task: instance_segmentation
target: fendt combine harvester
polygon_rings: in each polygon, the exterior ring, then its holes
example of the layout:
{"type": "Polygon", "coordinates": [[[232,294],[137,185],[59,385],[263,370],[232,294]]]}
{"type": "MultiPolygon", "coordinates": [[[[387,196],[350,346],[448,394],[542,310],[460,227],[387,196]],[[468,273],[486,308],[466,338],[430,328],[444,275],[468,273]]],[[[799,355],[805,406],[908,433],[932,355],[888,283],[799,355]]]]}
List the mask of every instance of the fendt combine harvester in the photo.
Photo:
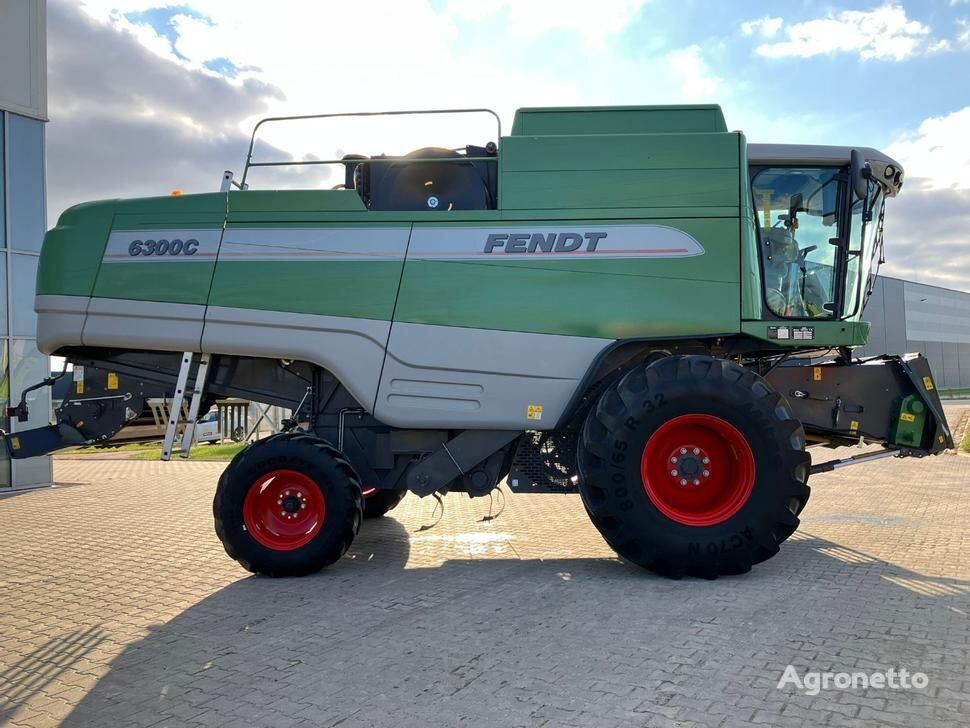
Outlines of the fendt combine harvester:
{"type": "MultiPolygon", "coordinates": [[[[12,458],[30,457],[70,445],[104,441],[140,412],[147,397],[169,396],[174,413],[189,410],[182,451],[192,442],[192,423],[220,397],[234,396],[293,410],[285,432],[256,442],[237,455],[220,478],[213,505],[216,531],[229,554],[250,571],[276,576],[310,574],[342,557],[367,513],[379,516],[409,491],[421,496],[457,491],[483,497],[506,479],[512,492],[579,492],[594,525],[621,557],[668,576],[737,574],[772,556],[794,531],[809,495],[809,475],[878,456],[928,456],[953,446],[928,364],[918,354],[853,358],[852,349],[866,343],[869,325],[861,319],[881,255],[884,200],[898,194],[904,172],[896,161],[870,148],[746,144],[743,134],[728,131],[718,106],[679,107],[539,108],[518,110],[510,135],[459,150],[424,148],[402,157],[356,155],[295,164],[334,164],[346,174],[336,189],[254,190],[245,183],[251,168],[288,163],[253,161],[252,145],[241,181],[226,172],[221,193],[91,202],[67,210],[44,240],[37,283],[38,344],[73,364],[73,393],[58,406],[54,424],[5,436],[12,458]],[[813,463],[810,451],[863,442],[883,447],[858,456],[813,463]]],[[[166,433],[165,456],[172,450],[177,414],[166,433]]],[[[27,393],[10,414],[26,421],[27,393]]]]}

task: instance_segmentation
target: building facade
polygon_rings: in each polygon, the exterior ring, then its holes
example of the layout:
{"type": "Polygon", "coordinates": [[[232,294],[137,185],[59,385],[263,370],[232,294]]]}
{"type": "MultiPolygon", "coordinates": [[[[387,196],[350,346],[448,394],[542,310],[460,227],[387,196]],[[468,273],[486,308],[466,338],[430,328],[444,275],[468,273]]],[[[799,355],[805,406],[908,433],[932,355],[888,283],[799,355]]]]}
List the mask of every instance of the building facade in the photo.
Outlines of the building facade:
{"type": "MultiPolygon", "coordinates": [[[[46,78],[46,3],[42,0],[0,0],[0,361],[0,429],[16,431],[47,424],[50,414],[50,395],[47,387],[29,396],[30,422],[18,423],[3,416],[11,395],[17,396],[26,387],[48,376],[49,360],[36,349],[36,317],[32,309],[39,253],[46,226],[46,176],[45,125],[47,118],[46,78]]],[[[0,488],[29,487],[50,484],[52,475],[49,456],[12,462],[6,452],[0,452],[0,488]]]]}
{"type": "Polygon", "coordinates": [[[940,389],[970,388],[970,293],[892,278],[879,277],[863,317],[872,324],[868,345],[859,351],[860,356],[890,353],[920,352],[928,358],[940,389]]]}

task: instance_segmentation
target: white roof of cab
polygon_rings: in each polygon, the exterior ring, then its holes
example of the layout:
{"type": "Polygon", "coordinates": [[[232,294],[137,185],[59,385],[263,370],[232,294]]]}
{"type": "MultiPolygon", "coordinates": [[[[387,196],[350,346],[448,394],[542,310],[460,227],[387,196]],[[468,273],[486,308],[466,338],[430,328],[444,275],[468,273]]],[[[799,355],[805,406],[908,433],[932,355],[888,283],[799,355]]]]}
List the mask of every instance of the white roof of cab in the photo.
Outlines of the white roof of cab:
{"type": "Polygon", "coordinates": [[[766,144],[748,143],[747,148],[747,156],[750,164],[799,163],[809,164],[834,165],[849,164],[851,152],[854,148],[860,153],[865,161],[872,161],[894,166],[897,170],[902,170],[902,165],[887,155],[875,149],[864,147],[784,144],[766,144]]]}

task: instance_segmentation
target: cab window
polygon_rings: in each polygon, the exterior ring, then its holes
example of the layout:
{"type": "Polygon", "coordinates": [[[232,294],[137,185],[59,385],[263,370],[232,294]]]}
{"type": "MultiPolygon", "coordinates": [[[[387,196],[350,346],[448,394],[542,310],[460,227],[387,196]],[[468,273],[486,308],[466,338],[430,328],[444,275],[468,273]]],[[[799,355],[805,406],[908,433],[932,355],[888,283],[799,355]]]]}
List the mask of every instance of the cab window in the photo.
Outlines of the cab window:
{"type": "Polygon", "coordinates": [[[835,167],[768,167],[755,172],[752,181],[753,200],[757,213],[766,308],[774,315],[785,318],[806,319],[832,318],[835,309],[837,268],[839,246],[829,241],[838,240],[844,184],[840,169],[835,167]]]}

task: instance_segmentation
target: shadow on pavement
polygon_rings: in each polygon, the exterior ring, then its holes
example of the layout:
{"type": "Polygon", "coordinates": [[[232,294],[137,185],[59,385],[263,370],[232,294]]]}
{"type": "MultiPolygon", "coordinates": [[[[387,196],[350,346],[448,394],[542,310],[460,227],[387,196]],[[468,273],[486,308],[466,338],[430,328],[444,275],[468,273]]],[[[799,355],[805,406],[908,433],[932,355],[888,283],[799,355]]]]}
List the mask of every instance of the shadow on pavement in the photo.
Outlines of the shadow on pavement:
{"type": "Polygon", "coordinates": [[[64,673],[95,650],[105,639],[104,633],[96,626],[52,638],[30,653],[5,667],[0,674],[0,725],[6,725],[21,706],[54,682],[64,673]]]}
{"type": "MultiPolygon", "coordinates": [[[[965,646],[970,636],[970,581],[929,577],[807,534],[796,535],[778,556],[743,577],[673,582],[614,559],[525,560],[493,558],[450,560],[436,568],[408,568],[408,532],[394,518],[367,523],[348,557],[324,573],[301,579],[244,578],[218,591],[125,649],[64,722],[64,726],[141,724],[139,717],[170,718],[166,724],[289,725],[455,725],[461,720],[480,725],[584,724],[586,711],[607,721],[637,715],[634,701],[672,717],[680,704],[726,704],[731,690],[770,694],[787,663],[814,669],[883,669],[892,664],[927,671],[936,685],[947,684],[948,645],[965,646]],[[616,694],[597,707],[594,696],[603,684],[626,686],[616,694]]],[[[12,666],[3,677],[22,675],[27,666],[12,666]]],[[[94,633],[74,638],[78,645],[98,637],[94,633]]]]}

